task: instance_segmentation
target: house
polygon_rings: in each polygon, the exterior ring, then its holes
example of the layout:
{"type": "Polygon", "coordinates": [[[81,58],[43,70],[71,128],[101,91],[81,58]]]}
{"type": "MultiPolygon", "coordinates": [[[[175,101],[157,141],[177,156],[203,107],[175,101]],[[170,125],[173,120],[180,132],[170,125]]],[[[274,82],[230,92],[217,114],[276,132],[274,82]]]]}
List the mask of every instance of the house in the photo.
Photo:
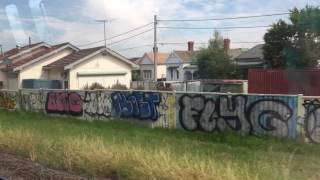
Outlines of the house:
{"type": "Polygon", "coordinates": [[[237,57],[235,59],[236,64],[239,66],[241,72],[245,80],[246,79],[248,78],[248,70],[251,69],[264,68],[266,64],[263,54],[263,44],[258,44],[260,45],[257,45],[245,52],[244,52],[237,57]]]}
{"type": "MultiPolygon", "coordinates": [[[[188,50],[186,51],[173,51],[169,56],[166,62],[167,68],[167,75],[166,77],[167,81],[183,81],[194,80],[198,78],[198,68],[195,64],[194,62],[197,55],[200,51],[194,51],[194,42],[190,41],[188,43],[188,50]]],[[[230,40],[228,39],[224,39],[224,47],[227,52],[233,61],[235,58],[245,51],[246,50],[241,48],[235,49],[230,49],[230,40]]]]}
{"type": "Polygon", "coordinates": [[[28,79],[48,79],[47,74],[42,71],[42,67],[56,61],[57,60],[74,52],[79,50],[78,48],[69,43],[65,43],[56,45],[50,45],[46,43],[42,42],[40,43],[32,44],[22,47],[17,46],[17,47],[6,52],[2,56],[0,60],[0,81],[3,89],[16,90],[22,88],[22,81],[28,79]]]}
{"type": "MultiPolygon", "coordinates": [[[[154,55],[151,51],[151,53],[145,53],[137,62],[137,63],[140,67],[140,75],[142,80],[145,81],[150,81],[154,80],[154,55]]],[[[168,53],[159,53],[161,52],[157,53],[157,80],[162,79],[162,80],[166,78],[166,61],[169,55],[168,53]]]]}
{"type": "Polygon", "coordinates": [[[181,81],[197,79],[198,75],[198,66],[193,64],[193,61],[196,55],[199,51],[194,51],[193,48],[193,42],[189,42],[188,45],[188,51],[173,51],[169,56],[166,62],[167,67],[166,71],[167,71],[166,75],[166,80],[169,81],[181,81]]]}
{"type": "Polygon", "coordinates": [[[82,49],[74,52],[47,65],[43,67],[44,72],[48,75],[48,80],[57,80],[64,81],[65,87],[71,89],[81,89],[88,85],[89,86],[92,84],[97,82],[105,87],[110,87],[115,84],[119,83],[125,85],[129,88],[131,80],[131,71],[135,68],[139,68],[136,64],[119,54],[109,49],[102,47],[95,47],[97,48],[82,49]]]}

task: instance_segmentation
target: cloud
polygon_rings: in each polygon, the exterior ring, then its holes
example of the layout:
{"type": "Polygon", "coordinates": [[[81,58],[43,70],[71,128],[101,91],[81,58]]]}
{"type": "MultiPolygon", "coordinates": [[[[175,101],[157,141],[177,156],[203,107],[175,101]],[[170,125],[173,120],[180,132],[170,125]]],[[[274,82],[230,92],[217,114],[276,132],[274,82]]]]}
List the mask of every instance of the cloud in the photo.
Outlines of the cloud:
{"type": "MultiPolygon", "coordinates": [[[[103,24],[94,21],[100,19],[115,19],[112,22],[107,24],[107,37],[111,37],[118,34],[125,32],[131,29],[153,21],[153,17],[156,13],[159,19],[187,19],[243,16],[283,12],[296,6],[300,8],[304,7],[308,3],[312,5],[320,4],[315,0],[285,0],[281,1],[275,0],[264,1],[256,0],[174,0],[79,0],[78,3],[69,3],[77,5],[72,11],[72,7],[61,7],[59,13],[55,16],[53,11],[50,16],[47,16],[48,29],[53,36],[53,42],[57,43],[64,42],[71,42],[77,45],[81,45],[101,40],[103,39],[103,24]],[[73,18],[60,16],[63,10],[70,12],[67,16],[74,16],[73,18]]],[[[158,50],[169,52],[176,49],[187,49],[187,41],[192,40],[196,42],[207,42],[212,35],[213,30],[174,30],[158,29],[159,42],[184,42],[186,45],[172,45],[160,46],[158,50]]],[[[198,27],[215,27],[238,26],[268,25],[276,21],[280,18],[286,19],[287,16],[272,17],[236,20],[222,21],[192,22],[161,22],[158,26],[175,26],[198,27]]],[[[235,48],[240,47],[251,47],[256,44],[242,44],[233,42],[246,41],[261,41],[267,28],[258,28],[256,29],[243,29],[221,30],[222,35],[231,39],[231,47],[235,48]]],[[[116,50],[145,45],[149,45],[153,43],[153,33],[149,32],[140,36],[114,45],[110,47],[116,50]]],[[[119,52],[129,57],[136,56],[141,56],[144,52],[151,51],[153,47],[146,46],[145,47],[119,52]]],[[[153,27],[151,25],[145,28],[127,35],[110,40],[109,39],[108,44],[136,34],[153,27]]],[[[84,47],[85,48],[104,44],[100,43],[84,47]]],[[[0,40],[5,39],[3,34],[0,40]]],[[[200,47],[200,44],[195,44],[196,47],[200,47]]]]}

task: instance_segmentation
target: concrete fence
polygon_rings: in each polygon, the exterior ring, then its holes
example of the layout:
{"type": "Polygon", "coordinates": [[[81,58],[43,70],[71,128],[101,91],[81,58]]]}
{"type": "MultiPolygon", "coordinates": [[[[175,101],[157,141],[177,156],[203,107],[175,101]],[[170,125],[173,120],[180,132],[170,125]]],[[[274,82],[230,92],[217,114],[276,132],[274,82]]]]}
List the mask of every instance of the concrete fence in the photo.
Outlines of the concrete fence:
{"type": "Polygon", "coordinates": [[[162,92],[140,91],[64,91],[44,90],[21,90],[19,91],[0,91],[0,108],[11,110],[20,110],[38,112],[42,112],[52,115],[59,115],[72,116],[80,119],[91,120],[126,119],[134,121],[140,121],[149,124],[153,127],[174,128],[181,129],[194,132],[201,131],[209,133],[217,131],[235,131],[248,134],[257,135],[267,135],[316,143],[320,143],[320,97],[304,97],[301,95],[294,96],[282,95],[259,95],[200,93],[182,93],[162,92]]]}

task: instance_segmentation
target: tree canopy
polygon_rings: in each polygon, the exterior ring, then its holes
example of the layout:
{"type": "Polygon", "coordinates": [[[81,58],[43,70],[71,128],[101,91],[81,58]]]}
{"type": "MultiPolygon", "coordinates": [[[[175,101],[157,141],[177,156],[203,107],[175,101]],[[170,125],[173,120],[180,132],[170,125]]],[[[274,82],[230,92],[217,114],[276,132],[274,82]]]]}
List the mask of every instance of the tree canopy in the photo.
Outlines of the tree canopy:
{"type": "Polygon", "coordinates": [[[265,44],[263,48],[264,52],[264,57],[267,61],[269,67],[276,68],[313,68],[318,64],[317,60],[320,60],[320,8],[318,7],[308,6],[300,10],[296,8],[290,11],[290,17],[288,22],[281,20],[274,24],[272,26],[264,36],[265,44]]]}
{"type": "Polygon", "coordinates": [[[209,44],[207,48],[203,48],[197,56],[196,61],[198,65],[199,71],[199,77],[202,79],[224,79],[237,78],[238,76],[237,66],[234,64],[227,52],[224,48],[224,44],[223,39],[218,31],[215,31],[213,38],[209,39],[209,44]]]}

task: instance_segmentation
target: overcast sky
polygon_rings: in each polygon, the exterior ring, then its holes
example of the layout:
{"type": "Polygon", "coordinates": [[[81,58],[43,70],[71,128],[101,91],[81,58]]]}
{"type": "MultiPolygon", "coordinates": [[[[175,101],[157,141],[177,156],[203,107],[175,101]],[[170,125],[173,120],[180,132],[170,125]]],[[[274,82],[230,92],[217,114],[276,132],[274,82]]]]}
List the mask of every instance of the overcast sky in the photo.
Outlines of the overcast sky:
{"type": "MultiPolygon", "coordinates": [[[[287,12],[294,7],[302,8],[308,5],[320,5],[319,0],[206,0],[0,0],[0,42],[6,50],[12,48],[17,44],[27,44],[29,35],[33,42],[42,41],[46,41],[52,44],[66,42],[70,42],[82,48],[87,48],[95,46],[103,45],[103,42],[86,46],[80,46],[93,42],[103,40],[103,24],[94,21],[98,19],[113,19],[113,22],[107,24],[107,37],[111,37],[139,26],[149,23],[153,21],[153,17],[156,13],[159,19],[186,19],[209,18],[231,17],[277,13],[287,12]]],[[[186,45],[188,41],[195,41],[197,49],[203,45],[196,42],[207,42],[212,35],[213,30],[171,30],[159,29],[159,43],[186,43],[178,45],[160,45],[159,50],[163,52],[170,52],[173,50],[182,50],[187,49],[186,45]]],[[[286,14],[281,16],[235,20],[200,22],[161,22],[158,26],[210,27],[249,26],[269,25],[281,18],[285,20],[288,18],[286,14]]],[[[264,34],[268,28],[256,28],[254,29],[242,29],[220,30],[223,36],[231,39],[231,48],[249,48],[258,43],[238,43],[241,42],[262,42],[264,34]]],[[[143,53],[152,50],[151,44],[153,43],[153,31],[149,32],[129,40],[109,46],[111,48],[128,57],[142,56],[143,53]],[[138,48],[128,50],[128,48],[142,46],[138,48]]],[[[126,35],[108,41],[108,44],[140,33],[152,28],[152,25],[126,35]]]]}

